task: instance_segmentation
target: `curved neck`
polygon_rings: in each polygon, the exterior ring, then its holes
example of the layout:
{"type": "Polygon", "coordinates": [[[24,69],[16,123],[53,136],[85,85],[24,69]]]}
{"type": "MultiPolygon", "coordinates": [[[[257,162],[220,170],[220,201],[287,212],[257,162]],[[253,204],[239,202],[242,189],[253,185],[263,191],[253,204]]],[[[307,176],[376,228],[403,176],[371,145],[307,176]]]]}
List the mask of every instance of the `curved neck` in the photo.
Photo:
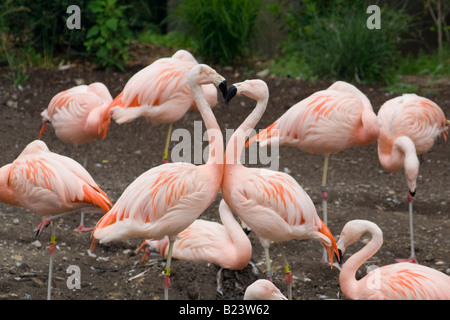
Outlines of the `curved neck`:
{"type": "Polygon", "coordinates": [[[8,164],[0,168],[0,202],[15,206],[20,206],[20,204],[16,196],[16,195],[15,191],[11,188],[9,178],[12,164],[8,164]]]}
{"type": "Polygon", "coordinates": [[[380,142],[378,145],[378,154],[381,165],[387,170],[393,172],[400,170],[409,159],[413,158],[417,158],[415,146],[413,141],[409,137],[405,136],[400,136],[394,140],[391,150],[384,150],[380,142]]]}
{"type": "Polygon", "coordinates": [[[102,122],[103,116],[108,109],[111,101],[109,101],[98,107],[93,109],[89,114],[87,118],[86,123],[84,128],[85,132],[90,134],[94,136],[102,137],[107,132],[103,132],[108,129],[106,124],[102,122]],[[99,125],[102,125],[101,131],[99,133],[99,125]]]}
{"type": "Polygon", "coordinates": [[[236,251],[234,255],[235,259],[239,261],[248,262],[251,255],[252,249],[251,243],[249,239],[238,222],[235,218],[231,210],[224,200],[221,200],[219,207],[219,213],[222,223],[226,230],[229,237],[233,244],[236,251]]]}
{"type": "Polygon", "coordinates": [[[248,240],[247,236],[238,222],[233,215],[231,210],[226,203],[222,200],[219,207],[219,212],[220,218],[228,234],[237,247],[241,246],[238,244],[245,244],[248,240]]]}
{"type": "Polygon", "coordinates": [[[365,232],[371,233],[372,238],[362,249],[354,254],[346,261],[342,267],[339,278],[340,286],[342,291],[346,297],[355,299],[358,297],[354,296],[358,293],[359,280],[356,280],[356,273],[363,263],[373,256],[377,252],[381,246],[383,242],[383,238],[382,234],[378,232],[374,232],[371,228],[366,228],[368,229],[362,231],[361,235],[365,232]]]}
{"type": "Polygon", "coordinates": [[[205,124],[208,136],[209,146],[209,151],[207,164],[223,164],[223,151],[224,149],[223,136],[219,126],[210,106],[204,97],[203,92],[200,85],[194,82],[195,83],[190,83],[192,93],[198,109],[200,113],[205,124]]]}
{"type": "Polygon", "coordinates": [[[357,142],[362,145],[369,144],[377,141],[379,135],[380,129],[378,122],[377,116],[376,115],[371,108],[365,108],[361,114],[361,122],[362,126],[357,130],[356,135],[357,142]]]}
{"type": "Polygon", "coordinates": [[[251,132],[259,121],[264,113],[267,106],[269,96],[267,94],[266,96],[258,99],[255,107],[251,113],[233,134],[230,139],[227,145],[226,150],[226,154],[227,164],[240,164],[240,160],[243,149],[244,148],[246,139],[248,138],[251,132]]]}

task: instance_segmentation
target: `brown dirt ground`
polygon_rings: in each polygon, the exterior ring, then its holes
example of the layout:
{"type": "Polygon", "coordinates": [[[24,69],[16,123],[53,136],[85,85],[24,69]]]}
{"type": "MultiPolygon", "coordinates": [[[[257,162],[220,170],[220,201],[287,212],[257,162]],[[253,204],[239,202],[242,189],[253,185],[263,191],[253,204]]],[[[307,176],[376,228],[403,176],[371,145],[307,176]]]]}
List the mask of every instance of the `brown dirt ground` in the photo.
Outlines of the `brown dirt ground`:
{"type": "MultiPolygon", "coordinates": [[[[137,239],[96,246],[94,258],[86,254],[90,244],[90,232],[73,232],[81,217],[77,214],[57,220],[58,247],[55,260],[52,298],[58,300],[162,300],[162,271],[165,261],[155,257],[141,262],[141,254],[134,253],[142,239],[137,239]],[[67,289],[68,265],[78,265],[81,271],[81,289],[67,289]],[[131,279],[144,271],[144,276],[131,279]]],[[[380,251],[364,265],[386,265],[395,262],[394,258],[409,256],[409,234],[405,179],[403,173],[392,174],[384,171],[378,161],[375,144],[364,147],[353,148],[331,156],[329,170],[329,228],[337,238],[346,222],[353,219],[368,219],[379,225],[384,234],[384,243],[380,251]]],[[[11,163],[28,143],[37,138],[41,125],[40,113],[56,93],[80,83],[104,82],[115,97],[131,76],[154,59],[174,52],[155,48],[148,48],[143,51],[137,51],[135,56],[147,58],[128,65],[126,73],[114,72],[107,73],[79,61],[67,70],[35,68],[31,70],[30,78],[22,90],[14,89],[6,78],[0,77],[0,165],[11,163]]],[[[32,231],[42,217],[16,207],[0,204],[0,299],[21,300],[46,300],[48,265],[48,245],[51,230],[46,229],[38,239],[32,231]]],[[[114,202],[134,179],[146,170],[159,165],[167,128],[163,125],[152,125],[140,119],[132,123],[119,126],[113,123],[107,139],[94,142],[90,149],[87,169],[101,187],[114,202]]],[[[449,216],[450,190],[448,186],[450,168],[449,145],[439,138],[421,166],[414,208],[415,235],[417,255],[420,263],[450,274],[450,229],[449,216]]],[[[250,233],[253,249],[252,264],[241,271],[224,270],[223,295],[216,293],[216,277],[219,267],[198,262],[173,260],[171,299],[210,300],[241,300],[246,287],[258,278],[264,277],[264,256],[262,248],[254,234],[250,233]]],[[[294,277],[293,286],[294,299],[310,300],[333,299],[345,299],[339,288],[339,269],[321,263],[321,245],[312,241],[291,241],[285,244],[294,277]]],[[[268,84],[271,96],[267,110],[256,129],[264,128],[286,111],[290,106],[318,90],[326,88],[331,82],[308,83],[300,80],[268,76],[264,78],[268,84]]],[[[293,148],[281,147],[280,152],[280,170],[288,170],[312,198],[321,217],[320,185],[323,159],[318,155],[310,155],[293,148]]],[[[251,110],[253,102],[245,98],[237,98],[227,107],[221,99],[214,112],[222,128],[237,128],[251,110]]],[[[448,117],[450,113],[450,82],[439,78],[430,91],[422,81],[420,93],[430,98],[442,107],[448,117]]],[[[43,139],[52,151],[83,162],[84,148],[65,144],[57,139],[52,130],[47,130],[43,139]]],[[[253,68],[215,68],[227,78],[229,84],[257,76],[258,64],[253,68]]],[[[395,97],[374,85],[357,85],[371,100],[375,113],[386,100],[395,97]]],[[[281,256],[277,246],[272,246],[272,253],[275,284],[285,293],[285,287],[281,256]]],[[[198,112],[190,111],[173,127],[192,130],[194,120],[201,120],[198,112]]],[[[216,201],[200,217],[218,221],[219,195],[216,201]]],[[[86,225],[93,226],[102,215],[88,212],[85,216],[86,225]]],[[[364,244],[360,242],[349,249],[344,259],[357,250],[364,244]]],[[[1,67],[0,74],[8,74],[8,68],[1,67]]],[[[366,270],[364,266],[359,271],[359,276],[365,275],[366,270]]]]}

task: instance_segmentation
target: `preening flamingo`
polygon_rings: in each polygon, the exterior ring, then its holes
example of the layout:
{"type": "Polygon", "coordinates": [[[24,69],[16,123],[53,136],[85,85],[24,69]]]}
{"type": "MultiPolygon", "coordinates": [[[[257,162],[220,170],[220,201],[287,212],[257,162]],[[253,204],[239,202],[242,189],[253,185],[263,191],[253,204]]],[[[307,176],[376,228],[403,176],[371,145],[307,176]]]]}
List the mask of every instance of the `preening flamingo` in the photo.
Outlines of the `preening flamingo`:
{"type": "Polygon", "coordinates": [[[381,230],[375,223],[365,220],[351,220],[344,227],[337,245],[340,250],[344,253],[345,249],[358,240],[363,234],[367,232],[371,234],[371,240],[359,251],[351,256],[343,265],[339,277],[340,287],[345,296],[352,299],[365,300],[446,300],[450,299],[450,277],[447,275],[434,269],[421,265],[405,262],[397,263],[377,268],[371,271],[361,279],[357,280],[355,275],[360,266],[377,252],[382,245],[383,241],[383,235],[381,230]]]}
{"type": "MultiPolygon", "coordinates": [[[[85,157],[83,165],[86,169],[88,154],[88,148],[91,141],[102,138],[105,129],[104,125],[99,133],[99,127],[103,114],[113,99],[106,86],[102,83],[97,82],[89,85],[80,85],[61,92],[54,96],[45,110],[41,113],[43,125],[39,134],[39,139],[41,139],[44,132],[50,123],[54,129],[56,136],[62,141],[75,145],[86,144],[85,157]]],[[[84,214],[82,211],[80,225],[74,230],[79,231],[84,231],[92,229],[84,227],[84,214]]]]}
{"type": "Polygon", "coordinates": [[[397,261],[406,261],[417,263],[414,246],[413,219],[413,201],[416,190],[416,186],[419,169],[419,160],[417,155],[422,155],[429,151],[437,137],[442,134],[445,140],[448,131],[449,120],[446,119],[442,110],[439,106],[429,99],[413,94],[406,94],[387,101],[381,106],[377,116],[380,126],[380,134],[378,140],[378,157],[381,164],[384,169],[390,172],[397,172],[404,168],[408,189],[407,197],[409,205],[411,252],[410,259],[400,259],[397,261]]]}
{"type": "MultiPolygon", "coordinates": [[[[173,56],[159,59],[135,74],[126,84],[123,90],[113,101],[104,113],[102,122],[99,128],[99,132],[105,125],[108,129],[111,117],[119,124],[128,123],[140,117],[144,117],[151,123],[169,124],[165,147],[163,155],[163,163],[168,162],[168,149],[172,128],[172,124],[180,119],[190,109],[197,109],[197,105],[188,83],[187,73],[198,63],[191,53],[185,50],[178,50],[173,56]]],[[[217,88],[212,84],[206,84],[201,87],[207,103],[213,108],[217,103],[217,88]]],[[[103,133],[106,135],[107,128],[103,133]]]]}
{"type": "MultiPolygon", "coordinates": [[[[326,249],[332,262],[333,251],[338,254],[335,241],[330,231],[317,214],[312,200],[294,178],[286,173],[257,168],[247,168],[240,163],[240,157],[247,138],[250,133],[262,116],[268,103],[269,93],[266,83],[261,80],[247,80],[230,86],[227,98],[227,104],[234,95],[244,95],[256,101],[256,106],[252,112],[232,135],[226,147],[224,176],[222,186],[222,193],[223,197],[231,209],[258,237],[265,251],[267,270],[267,276],[270,280],[272,276],[270,263],[269,248],[271,241],[281,242],[296,239],[310,239],[320,242],[326,249]]],[[[291,298],[291,273],[287,260],[285,268],[289,291],[289,298],[291,298]]],[[[285,260],[284,250],[282,251],[285,260]]]]}
{"type": "MultiPolygon", "coordinates": [[[[324,162],[321,188],[322,192],[323,218],[324,223],[328,224],[327,205],[327,175],[329,158],[330,154],[337,153],[345,149],[356,146],[361,146],[376,142],[379,132],[377,118],[367,97],[353,85],[342,81],[337,81],[328,88],[317,92],[295,104],[273,123],[249,140],[247,146],[257,140],[262,145],[275,144],[294,147],[311,154],[320,154],[324,156],[324,162]]],[[[327,260],[325,250],[323,260],[327,260]]]]}
{"type": "MultiPolygon", "coordinates": [[[[221,267],[218,274],[218,292],[222,294],[221,287],[221,276],[222,268],[233,270],[243,270],[248,264],[252,255],[252,248],[250,240],[240,225],[235,219],[230,209],[224,200],[222,199],[219,205],[219,213],[222,224],[208,220],[198,219],[193,222],[190,226],[183,231],[179,233],[174,243],[172,257],[180,260],[199,261],[211,263],[221,267]]],[[[157,250],[162,256],[166,258],[168,254],[168,248],[169,240],[166,236],[163,240],[146,240],[143,245],[148,244],[150,248],[157,250]]]]}
{"type": "Polygon", "coordinates": [[[100,243],[138,237],[145,239],[161,240],[167,235],[169,239],[169,246],[164,274],[164,283],[165,299],[168,299],[168,290],[170,282],[170,271],[173,246],[177,236],[181,232],[194,222],[205,209],[214,201],[222,183],[223,171],[223,137],[213,113],[202,93],[201,85],[213,83],[226,93],[226,83],[224,78],[207,65],[200,64],[193,67],[188,73],[188,82],[206,127],[209,140],[209,156],[206,164],[197,166],[189,163],[166,163],[146,171],[128,186],[111,210],[100,219],[93,231],[94,240],[99,239],[100,243]]]}
{"type": "Polygon", "coordinates": [[[56,246],[55,230],[52,220],[60,216],[81,208],[95,206],[107,212],[113,205],[107,196],[99,187],[83,166],[70,158],[51,152],[43,141],[35,140],[26,146],[16,160],[0,168],[0,201],[10,205],[19,206],[45,217],[35,230],[38,236],[45,227],[51,224],[52,228],[51,244],[49,249],[50,259],[47,299],[51,299],[51,284],[53,259],[56,246]]]}
{"type": "Polygon", "coordinates": [[[271,281],[264,279],[259,279],[254,282],[246,288],[244,295],[244,300],[288,300],[275,285],[271,281]]]}

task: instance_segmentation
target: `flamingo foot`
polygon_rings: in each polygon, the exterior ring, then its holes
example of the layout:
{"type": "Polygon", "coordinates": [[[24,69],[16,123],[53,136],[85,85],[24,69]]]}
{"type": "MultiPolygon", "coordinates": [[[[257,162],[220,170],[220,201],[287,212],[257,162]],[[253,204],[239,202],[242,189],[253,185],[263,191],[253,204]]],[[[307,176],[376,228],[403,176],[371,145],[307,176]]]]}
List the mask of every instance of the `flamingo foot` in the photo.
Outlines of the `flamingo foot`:
{"type": "Polygon", "coordinates": [[[36,231],[36,237],[40,235],[44,228],[45,229],[52,221],[52,219],[50,218],[44,218],[38,225],[34,230],[35,233],[36,231]]]}
{"type": "Polygon", "coordinates": [[[401,262],[407,262],[411,263],[418,264],[418,262],[415,256],[412,256],[412,257],[405,259],[395,259],[396,261],[400,263],[401,262]]]}
{"type": "Polygon", "coordinates": [[[74,231],[79,232],[88,231],[94,229],[91,227],[85,227],[85,226],[80,224],[75,230],[74,228],[74,231]]]}

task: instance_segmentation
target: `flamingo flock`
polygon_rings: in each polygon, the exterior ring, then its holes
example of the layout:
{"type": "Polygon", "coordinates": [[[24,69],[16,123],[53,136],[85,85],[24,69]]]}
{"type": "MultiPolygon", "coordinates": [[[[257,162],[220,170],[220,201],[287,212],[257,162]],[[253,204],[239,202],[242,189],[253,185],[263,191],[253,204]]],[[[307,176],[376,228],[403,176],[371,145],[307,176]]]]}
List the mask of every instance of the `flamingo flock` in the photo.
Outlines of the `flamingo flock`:
{"type": "MultiPolygon", "coordinates": [[[[9,205],[22,207],[44,217],[34,231],[40,236],[48,225],[52,228],[49,251],[50,255],[47,299],[51,299],[53,261],[56,244],[54,220],[66,214],[75,213],[86,207],[95,208],[104,213],[91,232],[92,241],[89,251],[108,242],[136,238],[143,239],[143,245],[159,252],[166,261],[163,273],[164,298],[168,300],[171,281],[172,259],[199,261],[218,265],[221,269],[242,270],[251,262],[253,252],[249,236],[243,229],[243,224],[256,236],[265,253],[266,278],[258,280],[245,290],[244,299],[293,299],[292,287],[293,275],[288,259],[292,252],[284,250],[283,243],[293,240],[314,240],[323,246],[322,262],[332,265],[335,261],[340,266],[339,282],[342,293],[348,299],[450,299],[450,276],[418,263],[414,248],[412,203],[416,192],[420,161],[418,157],[429,151],[436,139],[441,135],[446,139],[449,123],[440,107],[429,99],[412,94],[405,94],[385,102],[375,114],[369,99],[353,85],[340,81],[300,101],[256,136],[249,138],[251,132],[263,116],[270,98],[268,85],[262,79],[249,79],[228,86],[225,78],[208,65],[200,63],[187,50],[179,50],[170,57],[158,59],[131,77],[120,94],[113,99],[105,84],[97,83],[70,88],[57,94],[41,114],[43,124],[38,139],[29,143],[15,161],[0,168],[0,201],[9,205]],[[362,264],[379,250],[383,243],[382,231],[375,223],[365,220],[349,220],[336,240],[328,225],[327,212],[327,176],[329,156],[345,149],[372,144],[378,143],[378,158],[383,169],[389,172],[404,171],[407,181],[410,224],[411,256],[405,261],[375,269],[359,280],[354,276],[362,264]],[[106,137],[112,120],[119,124],[131,122],[142,116],[152,123],[169,124],[162,164],[143,172],[128,186],[114,204],[87,171],[87,149],[83,165],[65,156],[51,152],[42,140],[44,131],[50,123],[58,139],[73,145],[86,144],[106,137]],[[319,216],[312,200],[299,181],[288,173],[244,166],[240,160],[243,149],[255,142],[265,145],[274,144],[296,147],[304,152],[323,155],[324,159],[322,182],[322,202],[323,220],[319,216]],[[182,162],[169,163],[168,153],[172,124],[181,119],[189,109],[198,110],[205,125],[208,138],[208,157],[205,164],[197,165],[182,162]],[[222,96],[227,108],[233,108],[235,97],[245,96],[254,101],[255,105],[245,118],[225,146],[221,129],[212,109],[218,102],[218,92],[222,96]],[[274,284],[269,247],[276,242],[283,256],[287,294],[283,294],[274,284]],[[344,261],[345,250],[365,233],[371,234],[371,240],[359,251],[344,261]],[[222,197],[219,206],[220,223],[200,218],[218,197],[222,197]]],[[[82,218],[78,231],[85,231],[82,218]]]]}

